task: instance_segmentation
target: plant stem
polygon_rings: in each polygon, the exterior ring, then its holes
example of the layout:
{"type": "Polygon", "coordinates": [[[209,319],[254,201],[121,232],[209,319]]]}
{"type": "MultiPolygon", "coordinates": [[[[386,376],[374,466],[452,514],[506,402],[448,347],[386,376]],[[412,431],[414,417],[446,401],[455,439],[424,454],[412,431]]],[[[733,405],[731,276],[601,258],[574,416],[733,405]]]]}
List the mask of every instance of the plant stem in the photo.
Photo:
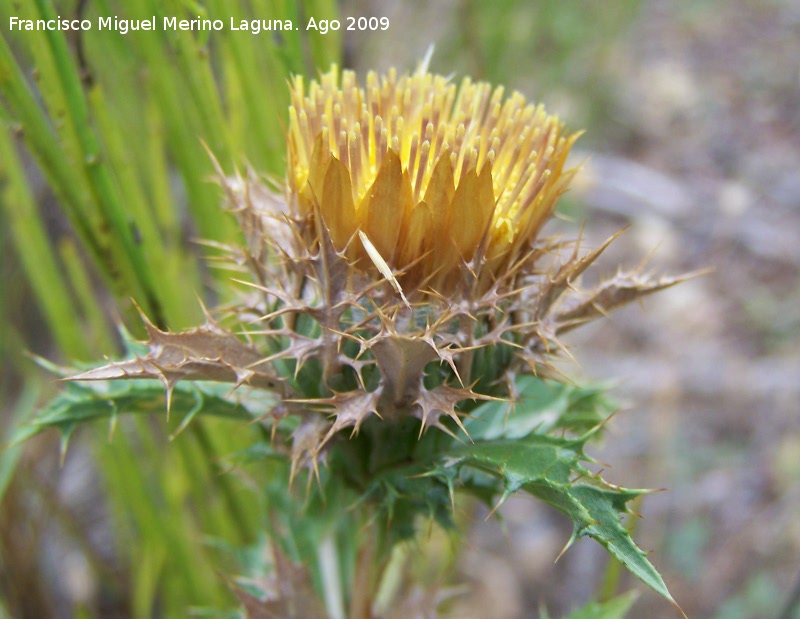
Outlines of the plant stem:
{"type": "Polygon", "coordinates": [[[409,554],[409,548],[407,544],[398,544],[392,550],[391,556],[380,580],[375,596],[375,600],[374,607],[378,616],[382,616],[388,614],[391,605],[395,602],[397,594],[400,589],[409,554]]]}
{"type": "Polygon", "coordinates": [[[326,608],[331,619],[345,619],[345,613],[340,566],[339,554],[336,545],[335,535],[331,532],[324,537],[318,549],[318,559],[320,567],[326,608]]]}

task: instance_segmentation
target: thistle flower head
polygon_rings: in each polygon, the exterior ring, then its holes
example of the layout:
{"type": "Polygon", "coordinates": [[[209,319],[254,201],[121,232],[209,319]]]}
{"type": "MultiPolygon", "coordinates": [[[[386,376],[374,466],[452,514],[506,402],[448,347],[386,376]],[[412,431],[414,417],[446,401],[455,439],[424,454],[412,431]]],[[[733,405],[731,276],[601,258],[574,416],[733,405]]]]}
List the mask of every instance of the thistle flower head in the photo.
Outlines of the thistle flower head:
{"type": "Polygon", "coordinates": [[[286,181],[282,196],[252,173],[245,177],[220,175],[230,209],[235,213],[248,241],[244,247],[227,247],[236,268],[246,273],[252,294],[195,330],[176,334],[162,332],[148,322],[150,354],[80,374],[76,379],[159,378],[170,392],[177,380],[216,380],[273,392],[278,396],[271,416],[273,429],[288,415],[298,416],[289,447],[293,473],[303,465],[317,472],[331,445],[358,434],[364,423],[415,423],[420,436],[431,426],[452,435],[465,431],[460,418],[479,400],[515,397],[515,376],[550,370],[549,357],[561,350],[560,335],[623,304],[676,283],[682,278],[652,280],[638,270],[620,274],[589,291],[580,290],[577,280],[608,244],[581,256],[577,249],[558,258],[559,244],[538,235],[575,171],[565,169],[565,161],[577,134],[566,134],[560,122],[516,93],[505,99],[502,89],[464,79],[459,86],[423,70],[410,74],[369,75],[361,86],[352,73],[333,70],[307,85],[300,76],[292,81],[286,181]]]}
{"type": "MultiPolygon", "coordinates": [[[[338,546],[340,523],[352,522],[350,496],[369,509],[361,524],[383,515],[369,552],[340,552],[355,562],[351,580],[360,586],[374,579],[363,559],[375,551],[375,565],[389,565],[391,546],[412,533],[419,514],[449,525],[455,488],[462,488],[483,500],[525,489],[566,513],[575,522],[573,537],[594,536],[646,583],[671,599],[664,583],[630,539],[615,514],[643,492],[609,485],[583,465],[587,426],[603,418],[571,404],[557,414],[530,407],[532,376],[554,372],[550,359],[564,348],[561,335],[618,307],[689,277],[652,279],[639,269],[621,273],[585,291],[578,280],[614,238],[582,255],[578,243],[559,242],[539,234],[575,172],[564,165],[577,134],[566,134],[559,120],[515,94],[465,79],[457,86],[422,69],[413,74],[368,75],[364,84],[335,68],[307,85],[300,76],[292,80],[286,180],[281,190],[254,174],[227,176],[217,167],[228,207],[237,217],[247,243],[225,248],[224,264],[240,273],[241,298],[193,329],[179,333],[164,332],[144,318],[149,337],[146,353],[74,376],[71,380],[161,379],[169,408],[175,384],[182,380],[227,382],[244,397],[249,415],[270,427],[272,454],[282,454],[290,483],[300,469],[348,503],[347,518],[327,508],[319,532],[338,546]],[[582,434],[579,438],[548,436],[541,424],[582,434]],[[480,406],[480,400],[504,400],[520,407],[480,406]],[[503,408],[522,420],[505,426],[503,408]]],[[[280,598],[264,603],[241,591],[246,608],[276,616],[318,616],[305,573],[293,569],[277,550],[275,560],[280,598]]],[[[202,389],[176,391],[176,406],[189,409],[181,428],[206,406],[202,389]]],[[[374,598],[360,591],[352,608],[372,611],[374,598]]],[[[400,605],[398,617],[417,611],[400,605]]],[[[144,401],[149,411],[153,399],[148,389],[144,401]]],[[[286,531],[295,547],[295,528],[286,531]]]]}
{"type": "Polygon", "coordinates": [[[407,294],[424,287],[449,294],[454,288],[462,265],[480,266],[484,286],[525,252],[553,210],[557,198],[565,190],[575,170],[564,171],[565,160],[578,134],[566,134],[558,118],[547,114],[542,105],[529,105],[519,92],[505,98],[503,88],[464,79],[458,87],[444,77],[421,71],[399,75],[394,70],[381,77],[371,71],[361,86],[352,72],[333,69],[307,85],[300,75],[292,81],[288,154],[288,194],[290,205],[300,216],[321,217],[336,247],[361,265],[369,265],[357,236],[360,231],[384,261],[396,273],[407,294]]]}

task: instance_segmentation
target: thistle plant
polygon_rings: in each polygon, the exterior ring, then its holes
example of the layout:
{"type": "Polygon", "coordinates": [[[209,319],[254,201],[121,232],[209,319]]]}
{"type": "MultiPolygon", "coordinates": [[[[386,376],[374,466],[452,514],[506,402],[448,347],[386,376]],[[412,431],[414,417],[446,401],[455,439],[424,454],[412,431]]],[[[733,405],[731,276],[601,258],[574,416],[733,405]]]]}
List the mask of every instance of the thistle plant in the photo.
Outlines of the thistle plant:
{"type": "Polygon", "coordinates": [[[685,279],[649,276],[638,267],[583,290],[579,278],[613,240],[583,254],[579,243],[541,234],[577,169],[566,165],[576,137],[540,105],[529,105],[522,95],[465,79],[459,85],[423,67],[413,73],[368,74],[363,85],[352,72],[332,69],[317,80],[292,79],[285,182],[262,178],[252,170],[230,176],[216,165],[227,209],[234,214],[247,242],[240,247],[209,242],[219,266],[230,269],[239,300],[207,312],[204,324],[179,333],[160,330],[143,315],[150,340],[129,345],[130,357],[70,376],[65,392],[44,411],[25,434],[56,425],[68,437],[78,420],[154,409],[164,390],[167,409],[184,415],[183,426],[197,415],[220,415],[263,427],[263,441],[232,462],[257,461],[271,468],[267,485],[269,558],[259,578],[233,584],[248,617],[433,617],[441,598],[415,578],[407,548],[431,522],[454,531],[463,497],[472,495],[495,510],[513,493],[525,492],[560,510],[575,524],[571,540],[591,536],[647,585],[672,601],[664,582],[619,520],[633,499],[647,492],[608,484],[593,469],[585,444],[599,433],[611,409],[600,390],[576,386],[558,371],[553,360],[567,351],[562,335],[620,306],[685,279]]]}

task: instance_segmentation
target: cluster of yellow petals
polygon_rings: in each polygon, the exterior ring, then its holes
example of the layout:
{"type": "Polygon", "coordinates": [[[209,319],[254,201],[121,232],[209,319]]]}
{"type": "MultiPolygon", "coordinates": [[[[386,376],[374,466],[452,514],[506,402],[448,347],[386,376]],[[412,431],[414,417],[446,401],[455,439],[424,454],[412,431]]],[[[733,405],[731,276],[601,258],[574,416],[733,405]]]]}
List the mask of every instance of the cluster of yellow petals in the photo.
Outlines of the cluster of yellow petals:
{"type": "Polygon", "coordinates": [[[552,212],[558,196],[564,191],[575,170],[564,170],[565,159],[578,134],[565,135],[558,119],[547,114],[542,105],[529,105],[517,91],[505,99],[503,89],[464,79],[458,88],[446,78],[421,70],[412,74],[367,75],[365,85],[360,85],[352,72],[334,69],[307,85],[299,75],[292,82],[288,158],[288,191],[290,203],[302,215],[320,214],[337,249],[356,259],[365,255],[358,233],[363,233],[386,264],[407,284],[445,291],[461,269],[480,252],[479,267],[495,278],[499,269],[507,268],[530,244],[552,212]]]}

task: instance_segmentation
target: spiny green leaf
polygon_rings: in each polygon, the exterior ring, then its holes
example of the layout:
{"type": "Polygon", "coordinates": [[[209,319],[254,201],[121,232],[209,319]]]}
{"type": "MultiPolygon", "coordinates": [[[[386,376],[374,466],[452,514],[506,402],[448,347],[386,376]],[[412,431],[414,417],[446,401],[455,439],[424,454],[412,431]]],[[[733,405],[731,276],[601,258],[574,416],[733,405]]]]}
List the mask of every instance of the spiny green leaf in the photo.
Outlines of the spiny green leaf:
{"type": "Polygon", "coordinates": [[[518,396],[514,402],[486,402],[473,409],[464,424],[473,439],[519,438],[533,433],[544,434],[557,429],[564,429],[577,434],[583,434],[601,425],[616,408],[607,397],[603,386],[580,386],[547,381],[531,375],[518,377],[516,384],[518,396]]]}
{"type": "Polygon", "coordinates": [[[584,506],[595,521],[591,524],[582,528],[575,522],[576,535],[592,537],[602,545],[625,566],[628,570],[653,589],[672,602],[675,603],[661,576],[647,558],[645,553],[636,545],[619,519],[619,513],[626,511],[625,503],[641,492],[618,488],[603,489],[584,485],[576,485],[570,493],[584,506]]]}
{"type": "MultiPolygon", "coordinates": [[[[431,474],[438,477],[443,485],[452,484],[452,472],[446,469],[456,468],[460,473],[465,468],[476,468],[498,479],[497,494],[501,494],[499,505],[512,493],[522,490],[551,505],[569,517],[575,525],[572,540],[585,536],[594,538],[626,566],[628,570],[653,589],[674,603],[663,580],[620,522],[620,514],[628,513],[627,502],[648,491],[621,488],[607,483],[584,467],[582,461],[586,460],[583,450],[588,435],[577,439],[559,438],[532,434],[526,437],[515,439],[482,440],[472,444],[454,446],[445,452],[437,465],[433,467],[431,474]]],[[[470,491],[469,485],[464,485],[465,490],[470,491]]]]}
{"type": "MultiPolygon", "coordinates": [[[[151,413],[166,414],[166,401],[164,387],[157,380],[147,381],[113,381],[92,384],[66,383],[64,389],[32,421],[19,427],[12,436],[11,444],[17,444],[49,428],[57,428],[66,442],[78,424],[105,418],[113,424],[119,414],[134,413],[151,413]]],[[[230,391],[230,386],[208,383],[181,383],[173,388],[171,399],[171,411],[183,417],[186,423],[196,414],[219,416],[231,419],[253,421],[254,415],[242,404],[226,397],[230,391]]]]}

